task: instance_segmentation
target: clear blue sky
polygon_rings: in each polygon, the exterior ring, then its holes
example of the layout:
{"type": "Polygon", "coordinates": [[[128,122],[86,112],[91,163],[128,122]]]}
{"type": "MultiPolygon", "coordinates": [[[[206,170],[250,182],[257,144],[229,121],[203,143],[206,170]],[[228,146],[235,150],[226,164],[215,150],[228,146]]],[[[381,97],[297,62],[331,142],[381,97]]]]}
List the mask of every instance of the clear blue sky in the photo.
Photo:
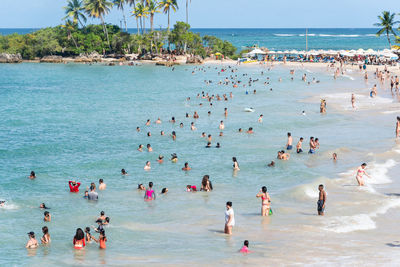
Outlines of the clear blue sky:
{"type": "MultiPolygon", "coordinates": [[[[400,13],[400,0],[337,0],[333,1],[325,0],[283,0],[279,1],[259,0],[192,0],[189,11],[189,22],[193,28],[315,28],[326,28],[343,27],[347,28],[370,27],[377,21],[377,15],[384,10],[400,13]]],[[[67,0],[1,0],[0,15],[0,28],[35,28],[58,25],[62,23],[61,18],[65,15],[62,7],[66,5],[67,0]]],[[[178,13],[171,13],[171,26],[176,20],[185,21],[185,0],[178,0],[179,8],[178,13]]],[[[114,9],[106,18],[107,22],[119,25],[122,18],[120,11],[114,9]]],[[[157,28],[161,25],[166,27],[167,23],[166,16],[158,13],[155,18],[155,27],[157,28]]],[[[132,28],[136,27],[134,17],[128,17],[128,27],[132,28]]]]}

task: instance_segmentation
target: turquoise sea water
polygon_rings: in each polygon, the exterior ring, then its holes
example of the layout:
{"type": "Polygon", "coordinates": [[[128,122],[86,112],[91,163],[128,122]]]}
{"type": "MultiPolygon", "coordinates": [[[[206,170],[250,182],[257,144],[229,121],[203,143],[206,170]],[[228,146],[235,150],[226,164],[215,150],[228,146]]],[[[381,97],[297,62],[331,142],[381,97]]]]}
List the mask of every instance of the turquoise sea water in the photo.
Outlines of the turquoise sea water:
{"type": "MultiPolygon", "coordinates": [[[[337,251],[348,250],[341,245],[349,237],[368,240],[375,232],[362,231],[366,220],[362,218],[353,223],[333,224],[338,214],[351,216],[355,213],[364,213],[364,207],[351,206],[353,193],[357,193],[353,177],[343,184],[335,181],[339,173],[355,168],[363,161],[385,163],[386,159],[374,154],[390,150],[393,144],[393,114],[382,115],[379,110],[369,113],[368,108],[399,108],[385,88],[380,86],[377,100],[364,99],[374,82],[364,83],[361,73],[350,73],[353,80],[343,76],[334,82],[330,73],[296,68],[295,81],[290,81],[289,68],[278,66],[270,70],[265,66],[242,66],[235,72],[218,73],[222,66],[179,66],[174,69],[150,66],[115,66],[67,64],[24,64],[0,66],[0,198],[8,201],[6,207],[0,209],[0,245],[2,249],[0,265],[134,265],[141,266],[151,264],[192,265],[255,264],[268,260],[277,264],[308,262],[307,255],[319,250],[307,245],[302,248],[292,247],[298,242],[309,243],[331,234],[331,243],[326,243],[328,253],[334,256],[337,251]],[[83,253],[74,251],[72,241],[76,228],[92,225],[102,209],[111,219],[111,225],[106,228],[107,250],[99,252],[98,245],[90,244],[83,253]],[[287,131],[292,132],[295,143],[301,135],[305,138],[303,151],[308,149],[307,141],[310,136],[320,137],[321,149],[316,155],[293,154],[289,162],[277,162],[276,168],[267,168],[266,164],[276,158],[276,151],[284,149],[287,131]],[[316,187],[321,180],[330,185],[330,209],[325,222],[315,217],[316,187]],[[24,249],[28,231],[34,231],[39,239],[43,225],[49,226],[52,242],[49,247],[40,247],[35,252],[24,249]],[[263,185],[267,186],[273,200],[272,205],[275,214],[267,220],[259,217],[260,201],[254,197],[263,185]],[[169,188],[169,193],[151,202],[144,202],[143,193],[136,190],[138,184],[153,181],[158,194],[164,186],[169,188]],[[225,201],[232,201],[237,223],[232,238],[223,235],[225,201]],[[82,198],[84,189],[102,177],[107,185],[107,191],[99,191],[99,201],[91,204],[82,198]],[[186,184],[199,185],[204,174],[209,174],[214,187],[214,192],[185,193],[186,184]],[[196,95],[202,91],[218,94],[233,92],[234,97],[228,101],[213,101],[213,107],[196,95]],[[232,75],[246,83],[249,77],[260,80],[249,87],[232,88],[217,83],[232,75]],[[344,112],[339,112],[341,103],[349,103],[350,92],[356,92],[364,104],[359,113],[350,112],[347,104],[344,112]],[[237,253],[244,239],[249,239],[254,255],[243,257],[237,253]],[[222,148],[205,149],[206,141],[200,137],[202,131],[213,135],[213,146],[220,141],[222,148]],[[43,223],[43,211],[37,207],[43,202],[51,208],[52,222],[43,223]],[[68,183],[72,178],[82,183],[80,194],[69,194],[68,183]],[[328,97],[328,115],[319,115],[319,97],[328,97]],[[300,80],[303,73],[322,82],[308,85],[300,80]],[[137,152],[138,144],[152,144],[154,152],[137,152]],[[232,172],[232,156],[238,157],[241,170],[236,173],[232,172]],[[255,134],[237,133],[238,128],[254,127],[255,134]],[[298,258],[281,253],[284,248],[304,255],[298,258]],[[339,164],[331,164],[331,152],[339,152],[339,164]],[[225,121],[224,137],[218,137],[220,119],[225,121]],[[179,160],[176,165],[168,161],[170,153],[177,153],[179,160]],[[180,171],[185,160],[194,168],[189,172],[180,171]],[[185,113],[199,112],[200,119],[185,118],[185,113]],[[143,168],[147,160],[151,161],[152,169],[146,173],[143,168]],[[160,153],[166,160],[161,166],[155,161],[160,153]],[[31,169],[36,172],[36,180],[27,179],[31,169]],[[354,226],[354,230],[341,234],[336,231],[354,226]],[[173,130],[177,132],[177,139],[174,143],[169,135],[173,130]],[[243,112],[244,107],[255,107],[255,113],[243,112]],[[121,168],[128,170],[129,176],[120,176],[121,168]],[[260,125],[256,120],[261,113],[265,121],[260,125]],[[193,132],[189,125],[193,120],[198,130],[193,132]],[[177,120],[176,125],[167,122],[173,115],[177,120]],[[152,123],[159,117],[163,121],[160,126],[152,123]],[[226,106],[229,114],[226,119],[222,114],[226,106]],[[151,119],[151,126],[145,126],[146,119],[151,119]],[[184,128],[179,128],[179,122],[184,122],[184,128]],[[204,80],[213,80],[209,86],[204,80]],[[143,130],[136,133],[137,125],[143,130]],[[308,116],[300,115],[304,109],[308,116]],[[159,135],[162,129],[167,136],[159,135]]],[[[361,192],[370,204],[376,196],[361,192]]],[[[355,244],[361,252],[368,248],[355,244]]]]}
{"type": "MultiPolygon", "coordinates": [[[[206,35],[212,35],[231,42],[239,49],[243,49],[248,46],[257,45],[261,47],[266,47],[272,50],[289,50],[293,49],[300,50],[305,50],[306,42],[305,37],[306,29],[297,28],[291,29],[284,28],[280,29],[199,29],[195,28],[191,30],[203,36],[206,35]]],[[[357,49],[361,48],[366,49],[382,50],[388,48],[388,43],[385,36],[377,37],[375,35],[378,30],[375,28],[313,28],[308,30],[308,49],[335,49],[339,50],[344,49],[357,49]]],[[[36,29],[0,29],[0,34],[5,35],[15,33],[25,34],[33,31],[36,29]]],[[[136,29],[127,29],[131,33],[136,33],[136,29]]],[[[392,36],[392,40],[394,43],[394,37],[392,36]]]]}

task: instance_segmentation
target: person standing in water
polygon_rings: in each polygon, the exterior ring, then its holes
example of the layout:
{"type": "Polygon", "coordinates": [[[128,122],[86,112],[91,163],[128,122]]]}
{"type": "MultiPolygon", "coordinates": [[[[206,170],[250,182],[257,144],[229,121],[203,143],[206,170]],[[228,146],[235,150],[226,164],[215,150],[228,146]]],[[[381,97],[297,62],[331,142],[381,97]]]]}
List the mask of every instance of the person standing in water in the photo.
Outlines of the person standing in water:
{"type": "Polygon", "coordinates": [[[291,150],[292,148],[293,139],[290,132],[288,132],[287,135],[288,136],[287,143],[286,148],[287,146],[287,150],[291,150]]]}
{"type": "Polygon", "coordinates": [[[233,168],[235,171],[240,170],[239,165],[237,161],[236,157],[234,157],[232,158],[233,164],[233,168]]]}
{"type": "Polygon", "coordinates": [[[146,189],[144,197],[145,200],[155,200],[156,198],[155,191],[154,193],[153,186],[153,182],[149,182],[149,186],[148,189],[146,189]]]}
{"type": "Polygon", "coordinates": [[[268,216],[270,211],[270,203],[271,201],[268,193],[267,192],[267,187],[265,186],[264,185],[256,196],[258,198],[262,197],[261,198],[262,202],[261,211],[261,216],[268,216]]]}
{"type": "Polygon", "coordinates": [[[367,173],[365,170],[365,169],[367,165],[368,164],[364,163],[357,169],[356,174],[356,179],[358,183],[359,186],[364,186],[365,184],[364,179],[363,181],[363,177],[364,173],[367,177],[371,178],[367,173]]]}
{"type": "Polygon", "coordinates": [[[353,108],[355,108],[355,96],[353,93],[351,96],[351,103],[353,108]]]}
{"type": "Polygon", "coordinates": [[[397,116],[396,127],[396,137],[397,139],[400,135],[400,116],[397,116]]]}
{"type": "Polygon", "coordinates": [[[296,149],[297,153],[302,153],[303,151],[302,152],[302,147],[303,137],[300,137],[300,138],[296,146],[296,149]]]}
{"type": "Polygon", "coordinates": [[[232,234],[232,229],[235,224],[234,213],[232,206],[232,202],[228,201],[226,204],[225,219],[225,226],[224,233],[230,235],[232,234]]]}
{"type": "Polygon", "coordinates": [[[317,203],[317,207],[318,215],[323,216],[324,214],[326,199],[326,192],[324,191],[324,187],[321,183],[318,188],[319,190],[319,198],[317,203]]]}
{"type": "Polygon", "coordinates": [[[73,243],[75,249],[79,249],[79,250],[84,248],[85,246],[85,236],[83,230],[80,228],[79,227],[76,231],[76,235],[74,236],[73,243]]]}
{"type": "Polygon", "coordinates": [[[48,232],[48,228],[49,227],[45,226],[43,228],[42,226],[43,237],[41,239],[42,244],[49,244],[51,242],[50,235],[48,232]]]}
{"type": "Polygon", "coordinates": [[[29,239],[26,245],[27,250],[28,249],[34,249],[38,247],[38,243],[35,237],[35,236],[34,232],[30,232],[28,233],[29,239]]]}

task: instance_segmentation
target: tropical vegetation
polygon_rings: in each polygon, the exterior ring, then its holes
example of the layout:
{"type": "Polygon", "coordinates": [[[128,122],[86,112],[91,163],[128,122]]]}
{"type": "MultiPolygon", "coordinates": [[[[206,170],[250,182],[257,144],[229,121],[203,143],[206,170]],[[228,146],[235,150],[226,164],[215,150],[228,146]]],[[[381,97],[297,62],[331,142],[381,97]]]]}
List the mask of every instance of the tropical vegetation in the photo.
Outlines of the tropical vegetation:
{"type": "MultiPolygon", "coordinates": [[[[96,52],[100,54],[123,54],[136,53],[143,55],[148,53],[157,54],[174,49],[174,54],[183,54],[188,53],[205,57],[211,54],[219,52],[228,57],[235,57],[236,48],[230,43],[212,36],[202,36],[190,30],[190,25],[186,22],[178,22],[170,30],[170,17],[178,8],[178,0],[68,0],[65,10],[64,24],[59,26],[46,28],[24,35],[16,34],[0,36],[0,53],[21,54],[23,59],[32,59],[49,55],[74,56],[96,52]],[[117,26],[106,23],[106,16],[114,7],[121,11],[124,23],[124,30],[117,26]],[[154,21],[156,13],[165,13],[168,17],[168,25],[167,30],[154,31],[154,21]],[[136,21],[137,34],[128,34],[126,9],[136,21]],[[99,20],[101,25],[86,25],[88,17],[99,20]],[[146,33],[146,19],[150,24],[150,31],[146,33]]],[[[186,4],[186,21],[188,21],[188,0],[186,4]]]]}
{"type": "Polygon", "coordinates": [[[393,28],[395,27],[395,25],[399,23],[399,21],[395,21],[395,13],[391,13],[388,11],[383,11],[381,15],[378,16],[379,22],[374,24],[374,26],[378,27],[382,27],[381,28],[375,35],[380,36],[385,33],[389,44],[389,48],[391,48],[391,45],[390,34],[392,34],[396,37],[397,35],[393,28]]]}

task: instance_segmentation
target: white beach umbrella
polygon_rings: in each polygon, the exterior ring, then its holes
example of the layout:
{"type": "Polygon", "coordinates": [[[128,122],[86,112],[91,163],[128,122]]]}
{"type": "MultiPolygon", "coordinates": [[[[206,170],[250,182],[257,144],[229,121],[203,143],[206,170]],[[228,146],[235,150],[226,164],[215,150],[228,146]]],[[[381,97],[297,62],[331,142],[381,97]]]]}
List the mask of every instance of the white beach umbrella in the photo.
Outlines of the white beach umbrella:
{"type": "Polygon", "coordinates": [[[364,55],[365,51],[364,49],[358,49],[356,52],[357,55],[364,55]]]}
{"type": "Polygon", "coordinates": [[[268,51],[268,54],[275,54],[277,52],[270,50],[272,51],[268,51]]]}
{"type": "Polygon", "coordinates": [[[365,51],[365,54],[370,55],[375,55],[378,53],[372,49],[369,49],[365,51]]]}
{"type": "Polygon", "coordinates": [[[298,54],[300,53],[296,50],[292,50],[291,49],[290,54],[298,54]]]}

